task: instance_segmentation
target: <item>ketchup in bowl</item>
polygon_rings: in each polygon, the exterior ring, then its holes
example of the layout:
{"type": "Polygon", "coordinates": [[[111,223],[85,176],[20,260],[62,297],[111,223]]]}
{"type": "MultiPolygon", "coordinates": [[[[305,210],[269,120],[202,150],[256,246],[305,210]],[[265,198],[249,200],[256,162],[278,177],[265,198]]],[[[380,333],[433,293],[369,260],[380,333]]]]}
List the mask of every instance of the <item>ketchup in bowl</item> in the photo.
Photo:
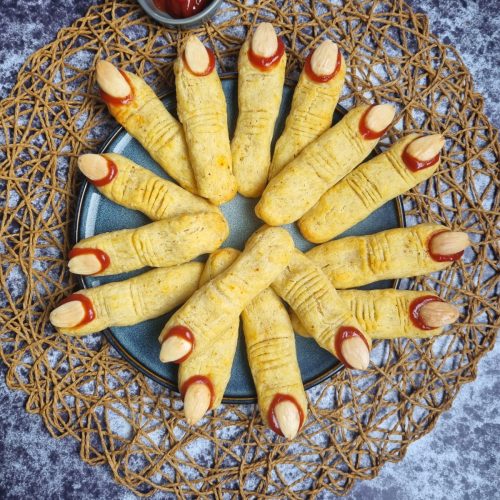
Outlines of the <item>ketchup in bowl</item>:
{"type": "Polygon", "coordinates": [[[190,17],[203,10],[209,2],[209,0],[154,0],[155,6],[160,10],[167,13],[175,18],[185,18],[190,17]]]}

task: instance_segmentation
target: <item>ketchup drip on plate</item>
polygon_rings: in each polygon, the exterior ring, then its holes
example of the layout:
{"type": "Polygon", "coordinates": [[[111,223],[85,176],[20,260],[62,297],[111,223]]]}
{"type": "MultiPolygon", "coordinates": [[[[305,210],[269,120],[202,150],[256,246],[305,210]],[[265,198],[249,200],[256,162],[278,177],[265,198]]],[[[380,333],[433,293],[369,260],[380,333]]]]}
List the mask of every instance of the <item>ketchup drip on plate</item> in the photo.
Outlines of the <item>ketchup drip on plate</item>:
{"type": "Polygon", "coordinates": [[[60,305],[73,301],[79,301],[82,305],[85,311],[84,317],[80,323],[75,326],[75,328],[79,327],[91,322],[95,319],[95,312],[93,308],[93,304],[89,298],[82,294],[74,293],[69,296],[61,301],[60,305]]]}
{"type": "Polygon", "coordinates": [[[69,253],[69,259],[81,255],[87,255],[92,254],[98,259],[101,264],[101,268],[98,272],[93,274],[98,274],[106,269],[110,264],[110,259],[108,255],[104,252],[102,250],[89,248],[73,248],[69,253]]]}
{"type": "Polygon", "coordinates": [[[359,131],[362,137],[367,140],[372,140],[377,139],[383,136],[390,125],[384,129],[380,131],[376,132],[369,129],[366,123],[366,118],[370,110],[376,105],[372,105],[366,110],[361,119],[359,125],[359,131]]]}
{"type": "Polygon", "coordinates": [[[341,362],[348,368],[352,368],[346,361],[343,356],[341,350],[343,342],[350,338],[357,337],[361,338],[365,344],[368,349],[370,350],[367,340],[364,336],[357,328],[349,326],[339,327],[335,336],[334,344],[336,355],[341,362]]]}
{"type": "Polygon", "coordinates": [[[277,434],[283,436],[283,434],[280,428],[277,420],[275,414],[275,409],[278,404],[285,401],[289,401],[293,403],[296,407],[299,413],[299,417],[300,421],[299,430],[302,426],[304,421],[304,414],[302,409],[299,405],[294,397],[289,395],[278,393],[273,399],[268,411],[268,415],[267,415],[270,428],[277,434]]]}
{"type": "Polygon", "coordinates": [[[277,40],[278,44],[278,47],[274,55],[267,57],[263,57],[256,55],[250,47],[248,53],[248,57],[252,65],[258,69],[262,71],[269,71],[273,69],[279,62],[283,56],[285,52],[285,46],[281,38],[279,36],[277,40]]]}
{"type": "Polygon", "coordinates": [[[440,234],[448,232],[447,230],[441,230],[443,231],[438,231],[432,234],[429,239],[428,244],[428,252],[432,259],[438,262],[449,262],[458,260],[464,255],[464,250],[453,254],[443,255],[432,252],[431,247],[432,239],[436,236],[440,234]]]}
{"type": "MultiPolygon", "coordinates": [[[[103,101],[110,105],[124,105],[128,104],[133,101],[134,95],[133,91],[128,95],[124,97],[114,97],[108,94],[101,89],[100,94],[103,101]]],[[[125,79],[129,85],[130,89],[133,89],[132,83],[125,72],[121,70],[119,70],[121,74],[125,79]]]]}
{"type": "Polygon", "coordinates": [[[305,71],[309,79],[316,82],[321,83],[325,83],[329,81],[335,77],[339,71],[341,66],[341,56],[340,49],[337,53],[337,58],[335,68],[331,74],[323,75],[317,75],[313,70],[311,64],[311,59],[314,52],[312,51],[308,56],[305,62],[305,71]]]}
{"type": "Polygon", "coordinates": [[[420,316],[420,309],[426,304],[432,302],[443,302],[442,300],[434,296],[430,295],[417,298],[411,302],[409,308],[409,312],[410,318],[413,324],[418,328],[422,330],[431,330],[436,328],[434,327],[430,327],[425,324],[420,316]]]}
{"type": "Polygon", "coordinates": [[[103,178],[99,179],[91,180],[93,179],[88,179],[90,183],[97,187],[101,187],[111,182],[116,176],[118,172],[117,166],[113,161],[106,157],[108,172],[103,178]]]}
{"type": "Polygon", "coordinates": [[[183,339],[187,341],[191,344],[191,348],[188,353],[187,353],[182,357],[174,361],[175,364],[179,364],[186,360],[190,355],[194,346],[194,336],[192,332],[188,328],[184,326],[173,326],[168,332],[162,342],[163,344],[166,340],[171,337],[176,336],[183,339]]]}
{"type": "Polygon", "coordinates": [[[198,383],[202,383],[206,385],[209,389],[210,393],[210,404],[209,408],[212,408],[215,398],[215,391],[212,383],[210,379],[203,375],[196,375],[191,377],[183,383],[180,389],[181,395],[184,397],[187,391],[191,385],[198,383]]]}
{"type": "Polygon", "coordinates": [[[154,0],[155,7],[175,18],[186,18],[194,15],[204,9],[209,2],[206,0],[154,0]]]}
{"type": "Polygon", "coordinates": [[[423,161],[417,159],[407,152],[408,145],[403,152],[402,157],[403,161],[408,169],[413,172],[416,172],[423,169],[428,168],[432,166],[438,162],[440,158],[440,152],[434,157],[429,160],[423,161]]]}

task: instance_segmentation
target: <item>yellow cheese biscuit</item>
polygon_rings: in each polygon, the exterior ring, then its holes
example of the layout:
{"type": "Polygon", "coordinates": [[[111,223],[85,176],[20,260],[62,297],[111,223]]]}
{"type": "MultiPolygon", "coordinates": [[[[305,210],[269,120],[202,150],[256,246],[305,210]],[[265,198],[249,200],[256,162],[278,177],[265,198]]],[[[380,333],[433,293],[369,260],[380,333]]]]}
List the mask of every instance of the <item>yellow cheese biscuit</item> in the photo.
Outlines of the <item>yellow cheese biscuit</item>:
{"type": "Polygon", "coordinates": [[[273,281],[272,286],[275,292],[285,300],[295,312],[307,331],[319,345],[330,352],[353,368],[366,369],[369,362],[369,350],[371,346],[371,342],[338,294],[336,290],[317,264],[313,262],[298,250],[294,251],[292,258],[282,273],[273,281]]]}
{"type": "Polygon", "coordinates": [[[244,310],[242,314],[242,320],[248,359],[257,392],[260,411],[264,422],[274,430],[279,432],[289,439],[293,439],[300,429],[307,415],[307,401],[297,359],[293,328],[288,314],[282,302],[273,290],[269,288],[259,294],[244,310]]]}
{"type": "Polygon", "coordinates": [[[228,227],[224,218],[216,213],[208,212],[191,215],[183,215],[173,218],[159,221],[134,229],[126,229],[101,234],[79,241],[70,253],[69,268],[71,272],[78,274],[110,275],[140,269],[146,266],[157,267],[166,267],[190,261],[200,255],[211,252],[218,248],[228,235],[228,227]]]}
{"type": "Polygon", "coordinates": [[[184,128],[191,163],[196,179],[199,194],[217,205],[227,202],[236,195],[236,181],[232,172],[232,163],[227,120],[226,102],[220,79],[214,66],[212,56],[195,36],[190,36],[187,41],[183,50],[176,60],[174,66],[178,111],[179,118],[184,128]],[[201,71],[197,71],[201,65],[201,71]]]}
{"type": "MultiPolygon", "coordinates": [[[[230,378],[232,365],[236,349],[239,329],[239,317],[227,329],[223,331],[215,338],[198,337],[190,356],[180,364],[178,376],[178,384],[184,394],[186,418],[190,424],[195,424],[204,414],[209,409],[213,409],[219,406],[230,378]],[[204,383],[208,386],[204,389],[199,387],[194,396],[191,395],[189,387],[192,380],[197,380],[197,384],[204,383]]],[[[238,256],[238,252],[230,248],[223,248],[210,255],[205,265],[200,281],[200,287],[228,268],[238,256]]]]}
{"type": "Polygon", "coordinates": [[[268,23],[261,23],[257,28],[253,36],[246,40],[241,48],[238,61],[238,117],[235,133],[231,143],[234,173],[237,180],[238,190],[244,197],[259,197],[266,185],[271,159],[271,144],[282,98],[286,64],[286,53],[282,55],[279,61],[266,70],[255,66],[249,59],[249,54],[256,40],[262,39],[263,50],[267,49],[270,44],[274,54],[278,49],[278,41],[273,27],[268,23]]]}
{"type": "MultiPolygon", "coordinates": [[[[416,171],[410,170],[403,159],[403,153],[419,136],[415,134],[411,134],[398,141],[384,153],[361,165],[324,194],[321,198],[300,220],[298,224],[300,230],[304,237],[313,243],[322,243],[342,233],[365,218],[382,205],[399,195],[404,193],[423,181],[431,177],[438,167],[440,162],[439,158],[429,166],[416,171]]],[[[441,136],[428,136],[436,139],[430,149],[434,155],[438,154],[443,144],[441,136]]]]}
{"type": "Polygon", "coordinates": [[[394,116],[392,107],[385,105],[371,107],[364,105],[352,109],[341,121],[321,135],[313,142],[304,148],[300,154],[269,182],[255,209],[256,215],[270,225],[281,225],[293,222],[303,216],[320,198],[326,191],[354,168],[371,152],[378,142],[379,137],[371,139],[363,136],[360,124],[368,117],[384,115],[384,119],[380,129],[385,130],[394,116]]]}
{"type": "MultiPolygon", "coordinates": [[[[302,71],[293,96],[291,108],[287,118],[284,130],[276,144],[269,172],[269,180],[275,176],[302,151],[305,147],[316,139],[331,126],[334,112],[340,96],[344,82],[346,69],[346,63],[335,43],[326,40],[314,51],[313,56],[323,56],[327,63],[333,63],[333,69],[335,73],[328,81],[319,81],[310,77],[305,67],[302,71]]],[[[305,65],[312,65],[309,58],[305,65]]]]}
{"type": "MultiPolygon", "coordinates": [[[[268,288],[255,297],[241,313],[248,359],[256,388],[261,415],[265,423],[289,439],[295,437],[306,417],[307,411],[307,401],[297,360],[294,334],[289,316],[282,302],[272,289],[268,288]]],[[[223,248],[211,255],[220,273],[232,264],[239,254],[235,249],[223,248]]],[[[206,358],[206,364],[216,363],[221,355],[215,350],[212,354],[216,361],[206,358]]],[[[221,334],[220,339],[223,344],[225,336],[221,334]]],[[[181,371],[184,366],[189,360],[181,364],[181,371]]]]}
{"type": "Polygon", "coordinates": [[[354,236],[337,239],[317,246],[307,252],[307,257],[319,265],[335,287],[342,289],[362,286],[376,281],[417,276],[441,270],[451,265],[453,261],[460,257],[459,253],[464,250],[469,243],[466,233],[453,232],[441,225],[428,223],[406,228],[396,228],[365,236],[354,236]],[[433,256],[430,246],[431,242],[435,245],[435,254],[440,254],[440,257],[433,256]]]}
{"type": "MultiPolygon", "coordinates": [[[[412,338],[426,338],[439,335],[443,332],[443,327],[454,322],[458,317],[458,310],[453,306],[443,301],[434,293],[423,291],[413,291],[389,289],[368,291],[358,290],[341,290],[339,294],[366,333],[373,339],[391,339],[403,337],[412,338]]],[[[309,334],[292,311],[291,316],[295,332],[308,338],[309,334]]]]}
{"type": "Polygon", "coordinates": [[[113,326],[130,326],[165,314],[181,304],[191,296],[197,288],[203,267],[202,263],[192,262],[172,267],[155,269],[129,279],[79,291],[67,298],[65,302],[52,311],[50,320],[60,333],[76,336],[80,336],[97,332],[113,326]],[[83,322],[88,311],[85,306],[90,306],[92,310],[91,319],[87,322],[83,322]],[[81,300],[81,295],[88,299],[84,304],[81,300]]]}
{"type": "Polygon", "coordinates": [[[196,182],[189,162],[187,146],[181,125],[168,111],[153,91],[142,78],[127,71],[120,71],[107,61],[100,61],[96,67],[97,81],[103,93],[103,97],[111,114],[134,138],[138,140],[156,162],[174,179],[184,188],[193,193],[197,192],[196,182]]]}
{"type": "Polygon", "coordinates": [[[174,361],[182,357],[190,351],[188,345],[179,356],[179,349],[172,349],[173,340],[167,338],[174,326],[188,329],[192,338],[191,343],[196,343],[196,339],[203,337],[209,341],[214,339],[236,322],[241,312],[255,296],[270,285],[273,280],[289,262],[294,248],[292,238],[286,230],[279,228],[264,228],[255,233],[248,241],[243,252],[230,267],[200,288],[169,320],[158,339],[163,343],[160,358],[163,362],[174,361]]]}
{"type": "Polygon", "coordinates": [[[117,203],[127,208],[140,211],[153,220],[165,219],[184,214],[193,214],[203,212],[216,212],[220,214],[220,210],[206,200],[187,191],[176,184],[158,176],[149,170],[140,166],[122,155],[107,153],[102,155],[86,154],[79,157],[78,165],[81,170],[104,196],[117,203]],[[101,178],[108,182],[103,183],[101,178]]]}

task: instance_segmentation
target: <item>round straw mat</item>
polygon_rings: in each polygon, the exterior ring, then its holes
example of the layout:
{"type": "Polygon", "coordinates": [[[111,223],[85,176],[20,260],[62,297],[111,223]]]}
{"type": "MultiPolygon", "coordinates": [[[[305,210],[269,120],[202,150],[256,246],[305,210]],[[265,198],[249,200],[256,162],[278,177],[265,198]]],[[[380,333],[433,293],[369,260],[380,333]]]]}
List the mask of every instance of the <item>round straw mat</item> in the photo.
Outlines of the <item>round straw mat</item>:
{"type": "Polygon", "coordinates": [[[498,178],[499,146],[495,132],[484,115],[482,98],[474,92],[471,76],[454,49],[441,43],[429,31],[428,20],[400,1],[257,1],[227,1],[211,23],[194,31],[215,49],[221,71],[234,71],[241,42],[255,23],[269,19],[281,32],[289,48],[288,77],[296,78],[307,51],[326,34],[339,44],[349,64],[342,104],[347,107],[362,101],[391,102],[398,108],[397,124],[381,147],[412,130],[433,130],[447,137],[442,166],[436,176],[403,197],[408,223],[438,222],[470,233],[473,244],[462,261],[441,273],[403,282],[405,288],[434,289],[461,308],[461,320],[448,335],[428,340],[396,340],[376,343],[368,372],[341,371],[333,378],[308,392],[310,416],[300,436],[290,444],[265,429],[254,405],[223,405],[199,427],[189,429],[183,421],[179,396],[146,379],[119,357],[100,334],[80,339],[57,335],[48,321],[48,312],[75,287],[65,266],[78,186],[76,156],[96,150],[115,125],[97,95],[93,71],[96,61],[104,57],[145,77],[159,94],[173,84],[172,62],[184,34],[158,26],[133,2],[110,2],[90,8],[87,15],[59,33],[56,40],[33,54],[24,64],[11,95],[0,104],[0,162],[0,253],[0,356],[8,368],[7,385],[28,394],[27,411],[40,414],[53,437],[71,436],[81,442],[81,459],[93,464],[108,464],[117,480],[137,494],[149,495],[159,490],[182,495],[226,494],[301,497],[306,493],[344,494],[356,480],[373,478],[385,462],[401,460],[409,444],[431,430],[441,413],[449,408],[461,385],[474,379],[478,361],[493,346],[498,320],[495,241],[499,215],[498,178]]]}

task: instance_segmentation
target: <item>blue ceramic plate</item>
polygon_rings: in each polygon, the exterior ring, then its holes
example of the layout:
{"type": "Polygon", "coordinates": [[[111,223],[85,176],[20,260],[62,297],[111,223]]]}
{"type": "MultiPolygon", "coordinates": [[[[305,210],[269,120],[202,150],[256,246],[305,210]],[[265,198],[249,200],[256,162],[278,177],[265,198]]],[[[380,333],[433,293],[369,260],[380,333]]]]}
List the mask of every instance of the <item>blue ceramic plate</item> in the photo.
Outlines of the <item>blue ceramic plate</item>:
{"type": "MultiPolygon", "coordinates": [[[[105,334],[114,347],[135,367],[156,381],[171,388],[177,389],[177,366],[159,362],[159,345],[157,338],[169,315],[128,327],[107,328],[105,334]]],[[[142,214],[122,207],[106,199],[90,184],[85,182],[82,187],[76,212],[75,241],[108,231],[141,226],[150,221],[142,214]]],[[[341,368],[341,364],[312,340],[296,336],[298,359],[305,387],[309,388],[321,382],[341,368]]],[[[253,213],[256,201],[239,196],[221,207],[230,225],[230,235],[223,245],[242,249],[247,239],[262,223],[253,213]]],[[[256,401],[255,389],[247,361],[242,335],[239,342],[230,380],[223,401],[247,403],[256,401]]],[[[162,177],[169,178],[133,137],[120,127],[106,142],[101,152],[112,152],[124,155],[162,177]]],[[[399,200],[386,204],[365,220],[344,234],[346,235],[362,235],[404,225],[404,219],[399,200]]],[[[234,131],[237,114],[237,81],[234,75],[228,75],[223,80],[223,86],[227,101],[230,134],[234,131]]],[[[287,81],[275,135],[280,134],[290,107],[294,84],[287,81]]],[[[112,281],[119,281],[138,274],[142,271],[109,277],[82,277],[81,282],[84,287],[93,287],[112,281]]],[[[302,238],[295,225],[286,226],[293,237],[298,248],[307,250],[313,246],[302,238]]],[[[172,114],[176,114],[175,94],[173,90],[162,98],[164,104],[172,114]]],[[[372,284],[368,288],[385,288],[394,286],[393,280],[372,284]]],[[[333,121],[337,121],[347,112],[339,106],[333,121]]]]}

